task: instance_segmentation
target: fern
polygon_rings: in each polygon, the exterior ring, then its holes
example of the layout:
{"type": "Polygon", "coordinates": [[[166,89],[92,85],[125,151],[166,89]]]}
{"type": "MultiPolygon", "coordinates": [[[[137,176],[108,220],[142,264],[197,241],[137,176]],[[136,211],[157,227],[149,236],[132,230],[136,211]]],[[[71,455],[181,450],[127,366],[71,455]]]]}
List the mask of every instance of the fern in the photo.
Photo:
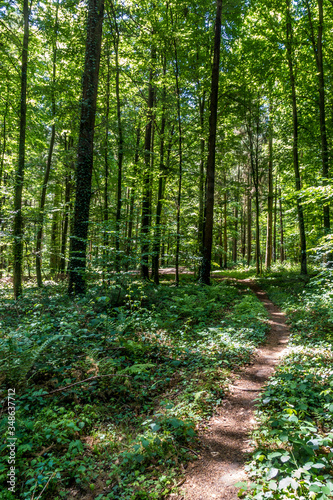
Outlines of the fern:
{"type": "Polygon", "coordinates": [[[7,383],[16,386],[25,383],[28,374],[40,356],[47,348],[47,347],[60,337],[59,335],[52,336],[40,345],[38,345],[30,339],[19,334],[15,334],[1,340],[0,345],[0,377],[4,377],[7,381],[7,383]]]}

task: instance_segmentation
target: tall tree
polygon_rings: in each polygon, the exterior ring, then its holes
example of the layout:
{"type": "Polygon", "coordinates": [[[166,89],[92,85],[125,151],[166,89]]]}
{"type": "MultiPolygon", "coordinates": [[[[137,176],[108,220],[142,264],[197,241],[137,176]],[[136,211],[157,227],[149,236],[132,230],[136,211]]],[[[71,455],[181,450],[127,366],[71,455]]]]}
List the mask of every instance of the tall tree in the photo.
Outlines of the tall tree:
{"type": "Polygon", "coordinates": [[[222,0],[217,0],[216,7],[214,46],[211,84],[210,101],[209,133],[208,146],[208,155],[206,173],[206,188],[205,211],[203,238],[203,246],[202,259],[199,280],[204,284],[210,285],[211,262],[213,231],[214,203],[215,173],[216,138],[217,122],[218,100],[219,74],[220,56],[221,32],[222,0]]]}
{"type": "Polygon", "coordinates": [[[85,275],[86,265],[86,253],[91,193],[91,186],[93,163],[93,153],[96,106],[101,48],[102,29],[104,10],[104,0],[88,0],[87,34],[84,70],[82,82],[82,91],[81,114],[76,173],[76,194],[74,212],[74,220],[69,270],[69,293],[80,294],[85,293],[86,285],[85,275]]]}
{"type": "Polygon", "coordinates": [[[36,243],[36,266],[37,286],[42,288],[42,276],[41,272],[42,258],[41,254],[42,248],[43,227],[44,219],[44,212],[47,188],[51,169],[52,159],[55,140],[55,134],[56,98],[55,94],[56,72],[57,48],[58,18],[59,1],[57,1],[54,31],[55,35],[52,45],[53,46],[52,65],[51,96],[51,110],[52,118],[50,142],[49,147],[47,160],[42,188],[38,218],[38,229],[36,243]]]}
{"type": "Polygon", "coordinates": [[[28,0],[23,0],[23,16],[24,28],[22,54],[21,77],[20,108],[20,122],[19,145],[18,166],[15,177],[14,212],[14,219],[13,236],[14,240],[13,253],[13,271],[14,297],[17,298],[22,294],[23,244],[23,233],[22,202],[22,196],[24,177],[25,159],[26,137],[27,87],[28,50],[29,44],[29,15],[30,13],[28,0]]]}
{"type": "Polygon", "coordinates": [[[297,208],[300,240],[301,254],[300,258],[301,264],[301,274],[307,274],[306,238],[305,232],[304,213],[299,194],[301,187],[301,183],[299,163],[299,159],[298,136],[299,132],[297,102],[295,73],[294,69],[293,52],[294,48],[293,43],[293,30],[292,25],[291,2],[290,0],[286,0],[286,47],[287,61],[289,69],[289,76],[291,88],[292,111],[293,123],[293,160],[295,179],[295,183],[297,194],[297,208]]]}
{"type": "Polygon", "coordinates": [[[156,47],[152,44],[151,51],[151,65],[149,75],[147,113],[147,120],[145,132],[144,154],[145,166],[143,184],[142,214],[141,231],[141,274],[144,279],[149,279],[149,269],[148,265],[149,247],[149,232],[151,217],[150,176],[151,165],[152,147],[153,114],[155,95],[155,91],[153,83],[153,79],[156,56],[156,47]]]}

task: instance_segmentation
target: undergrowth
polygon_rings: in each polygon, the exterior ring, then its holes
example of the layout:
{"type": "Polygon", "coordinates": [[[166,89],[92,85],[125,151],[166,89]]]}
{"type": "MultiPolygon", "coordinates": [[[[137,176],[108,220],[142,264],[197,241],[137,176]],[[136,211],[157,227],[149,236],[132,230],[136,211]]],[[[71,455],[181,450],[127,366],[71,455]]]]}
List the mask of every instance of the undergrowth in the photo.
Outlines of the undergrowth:
{"type": "Polygon", "coordinates": [[[2,399],[0,456],[0,477],[1,499],[75,499],[92,497],[97,500],[114,499],[159,499],[174,491],[188,461],[196,456],[198,430],[221,402],[227,389],[230,372],[247,363],[256,345],[263,341],[267,328],[265,309],[250,291],[225,281],[207,288],[190,282],[176,288],[167,282],[158,287],[131,279],[120,283],[91,287],[85,298],[69,299],[61,285],[51,284],[41,290],[27,289],[24,296],[17,301],[12,300],[10,289],[3,288],[1,297],[0,378],[2,399]],[[8,424],[7,395],[9,389],[15,389],[16,419],[16,478],[15,493],[8,491],[8,424]]]}

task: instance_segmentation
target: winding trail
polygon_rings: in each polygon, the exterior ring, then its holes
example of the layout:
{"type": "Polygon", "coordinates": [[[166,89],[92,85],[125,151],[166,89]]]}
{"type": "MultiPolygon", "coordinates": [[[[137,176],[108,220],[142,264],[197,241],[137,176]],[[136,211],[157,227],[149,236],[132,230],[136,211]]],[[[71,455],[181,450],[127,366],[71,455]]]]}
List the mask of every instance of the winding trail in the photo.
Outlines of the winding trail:
{"type": "Polygon", "coordinates": [[[233,485],[239,481],[246,480],[244,464],[251,449],[249,435],[255,426],[254,411],[254,402],[265,383],[272,374],[280,358],[285,354],[289,337],[289,328],[286,323],[285,315],[269,300],[265,292],[260,289],[253,280],[236,280],[249,286],[269,312],[269,323],[271,327],[266,343],[261,347],[257,349],[252,365],[248,366],[240,373],[240,377],[231,388],[231,392],[223,402],[218,414],[211,419],[208,432],[201,439],[203,449],[202,458],[192,465],[191,469],[186,473],[186,480],[179,495],[171,495],[169,499],[186,500],[236,500],[238,488],[233,485]]]}

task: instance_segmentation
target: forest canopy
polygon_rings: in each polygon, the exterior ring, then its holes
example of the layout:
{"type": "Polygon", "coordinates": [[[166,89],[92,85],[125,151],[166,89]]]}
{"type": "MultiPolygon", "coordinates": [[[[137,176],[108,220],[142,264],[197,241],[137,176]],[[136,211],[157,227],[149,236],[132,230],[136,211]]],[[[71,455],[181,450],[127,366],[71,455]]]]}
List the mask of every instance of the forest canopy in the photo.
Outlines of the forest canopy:
{"type": "Polygon", "coordinates": [[[69,1],[33,2],[2,1],[0,12],[1,87],[0,116],[0,164],[1,274],[13,277],[15,297],[21,295],[23,277],[36,278],[39,287],[46,278],[69,276],[69,292],[84,292],[86,279],[107,279],[110,274],[138,269],[143,277],[159,282],[159,267],[174,267],[178,284],[180,267],[188,267],[208,284],[211,269],[255,262],[258,274],[277,260],[299,262],[302,274],[307,273],[307,260],[316,259],[330,266],[332,246],[330,208],[333,193],[330,178],[332,122],[332,2],[323,0],[275,1],[271,0],[200,2],[191,5],[181,2],[90,1],[77,3],[69,1]]]}

